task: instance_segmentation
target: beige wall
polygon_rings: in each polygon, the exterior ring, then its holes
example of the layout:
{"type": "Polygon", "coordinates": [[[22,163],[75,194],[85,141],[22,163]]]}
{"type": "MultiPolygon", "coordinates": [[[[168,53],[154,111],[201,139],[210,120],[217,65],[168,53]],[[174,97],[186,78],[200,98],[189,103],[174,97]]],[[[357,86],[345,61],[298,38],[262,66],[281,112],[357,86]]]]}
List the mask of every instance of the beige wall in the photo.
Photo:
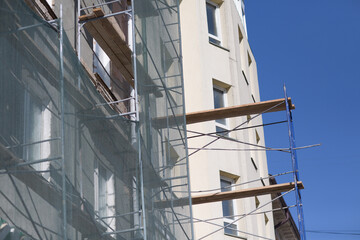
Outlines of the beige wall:
{"type": "MultiPolygon", "coordinates": [[[[253,102],[252,94],[256,101],[260,101],[257,77],[256,62],[249,45],[243,25],[233,0],[224,0],[220,6],[221,38],[221,47],[209,43],[206,10],[206,0],[182,0],[180,7],[184,74],[186,111],[190,112],[214,108],[213,95],[213,84],[214,80],[222,87],[227,87],[227,106],[244,104],[253,102]],[[238,32],[239,27],[244,37],[240,43],[238,32]],[[245,81],[242,71],[246,74],[249,85],[245,81]],[[248,62],[248,53],[252,61],[249,66],[248,62]]],[[[220,172],[236,179],[236,184],[268,176],[266,157],[265,152],[259,151],[212,151],[208,150],[198,152],[190,157],[190,178],[192,191],[220,188],[220,172]],[[255,170],[251,161],[252,156],[259,170],[255,170]]],[[[196,240],[220,228],[212,224],[197,222],[197,218],[201,219],[218,218],[222,216],[222,202],[193,206],[195,238],[196,240]]],[[[266,214],[270,221],[265,225],[264,214],[248,216],[238,222],[238,229],[241,231],[274,239],[273,221],[271,212],[266,214]]],[[[255,209],[255,197],[235,201],[235,210],[237,214],[249,213],[255,209]]],[[[255,127],[248,130],[233,132],[229,137],[245,142],[256,144],[256,138],[255,127]]],[[[203,123],[188,125],[188,130],[206,133],[215,131],[215,120],[203,123]]],[[[222,139],[209,146],[211,148],[232,148],[236,149],[249,148],[249,146],[222,139]]],[[[190,148],[201,147],[215,138],[211,137],[200,137],[188,140],[190,148]]],[[[229,130],[246,121],[246,117],[236,117],[228,120],[229,130]]],[[[221,230],[205,239],[237,239],[226,235],[221,230]]],[[[261,180],[257,182],[236,187],[237,189],[262,186],[261,180]]],[[[263,128],[256,128],[260,138],[259,145],[265,145],[263,132],[263,128]]],[[[246,127],[263,123],[262,118],[257,118],[242,127],[246,127]]],[[[260,206],[270,201],[270,196],[259,196],[260,206]]],[[[258,239],[260,238],[243,233],[239,233],[239,236],[248,239],[258,239]]],[[[261,212],[272,209],[270,204],[258,211],[261,212]]],[[[223,225],[223,219],[211,221],[216,224],[223,225]]],[[[194,135],[189,131],[188,136],[194,135]]],[[[195,151],[190,149],[188,153],[195,151]]]]}

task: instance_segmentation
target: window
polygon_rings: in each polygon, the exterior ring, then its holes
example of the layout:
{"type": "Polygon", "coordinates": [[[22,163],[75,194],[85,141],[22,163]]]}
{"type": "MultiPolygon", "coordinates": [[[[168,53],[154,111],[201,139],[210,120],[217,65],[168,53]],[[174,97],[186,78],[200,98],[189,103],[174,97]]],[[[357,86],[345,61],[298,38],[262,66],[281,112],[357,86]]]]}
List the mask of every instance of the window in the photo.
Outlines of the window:
{"type": "Polygon", "coordinates": [[[257,131],[258,130],[255,130],[256,140],[257,145],[258,144],[260,140],[260,137],[257,131]]]}
{"type": "Polygon", "coordinates": [[[257,196],[255,196],[255,205],[257,209],[260,205],[260,202],[257,196]]]}
{"type": "Polygon", "coordinates": [[[110,81],[111,83],[110,74],[110,59],[108,56],[94,39],[93,41],[93,45],[94,57],[93,61],[94,67],[94,73],[98,73],[101,78],[108,87],[110,88],[110,81]]]}
{"type": "Polygon", "coordinates": [[[246,76],[244,71],[242,69],[242,73],[244,77],[246,84],[249,85],[249,83],[246,76]]]}
{"type": "Polygon", "coordinates": [[[94,170],[95,194],[95,211],[99,218],[99,222],[106,227],[110,228],[115,229],[115,218],[106,218],[102,220],[100,219],[102,218],[115,215],[115,200],[114,177],[113,173],[109,170],[100,162],[96,161],[95,172],[94,170]]]}
{"type": "Polygon", "coordinates": [[[236,0],[235,3],[236,8],[239,14],[242,24],[244,28],[246,34],[246,24],[245,11],[245,7],[244,0],[236,0]]]}
{"type": "Polygon", "coordinates": [[[243,39],[244,38],[240,28],[238,25],[238,35],[239,43],[241,43],[243,39]]]}
{"type": "MultiPolygon", "coordinates": [[[[222,202],[223,218],[224,222],[224,226],[228,226],[226,227],[224,228],[225,234],[227,234],[237,236],[237,227],[236,223],[232,223],[234,220],[235,211],[234,206],[234,200],[227,200],[222,202]],[[226,225],[230,224],[229,226],[226,225]]],[[[221,192],[225,192],[233,190],[233,186],[234,180],[221,176],[220,183],[221,181],[221,192]]]]}
{"type": "Polygon", "coordinates": [[[241,0],[241,16],[244,27],[246,27],[245,16],[245,7],[244,0],[241,0]]]}
{"type": "Polygon", "coordinates": [[[247,52],[248,58],[248,66],[250,66],[252,62],[252,59],[249,52],[247,52]]]}
{"type": "MultiPolygon", "coordinates": [[[[26,128],[24,132],[24,142],[29,144],[25,144],[23,150],[23,158],[28,161],[34,161],[42,159],[48,159],[51,155],[51,145],[48,139],[51,139],[51,114],[50,110],[45,107],[50,105],[48,102],[41,101],[41,100],[31,96],[29,92],[25,91],[24,99],[25,107],[24,111],[25,119],[25,126],[31,126],[26,128]],[[39,143],[32,144],[37,141],[39,143]],[[39,141],[45,141],[40,143],[39,141]]],[[[30,165],[37,171],[42,171],[49,170],[50,166],[50,162],[48,161],[30,165]]],[[[42,177],[43,176],[48,179],[50,173],[42,173],[42,177]]]]}
{"type": "Polygon", "coordinates": [[[254,167],[257,172],[258,168],[253,158],[251,156],[251,160],[254,167]]]}
{"type": "MultiPolygon", "coordinates": [[[[215,109],[220,108],[222,108],[226,106],[226,89],[214,85],[213,88],[214,106],[215,109]]],[[[216,121],[215,119],[216,131],[217,132],[223,135],[228,135],[228,133],[226,131],[224,134],[224,131],[228,130],[227,121],[226,119],[217,119],[216,121]]]]}
{"type": "Polygon", "coordinates": [[[269,221],[269,219],[265,213],[264,212],[264,218],[265,224],[266,226],[269,221]]]}
{"type": "Polygon", "coordinates": [[[251,120],[251,115],[247,115],[247,122],[248,124],[251,120]]]}
{"type": "Polygon", "coordinates": [[[209,40],[210,42],[215,44],[220,45],[221,41],[220,36],[220,24],[219,17],[220,19],[219,12],[219,5],[216,4],[210,1],[207,1],[206,4],[207,21],[208,25],[209,40]]]}

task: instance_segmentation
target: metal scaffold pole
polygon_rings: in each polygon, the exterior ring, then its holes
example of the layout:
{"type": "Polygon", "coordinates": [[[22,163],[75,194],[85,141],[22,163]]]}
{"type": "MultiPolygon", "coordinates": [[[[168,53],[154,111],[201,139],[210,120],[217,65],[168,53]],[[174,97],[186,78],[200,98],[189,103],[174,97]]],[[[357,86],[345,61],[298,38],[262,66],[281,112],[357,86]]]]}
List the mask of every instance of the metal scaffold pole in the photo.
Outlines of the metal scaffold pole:
{"type": "Polygon", "coordinates": [[[284,91],[286,107],[286,111],[288,126],[289,141],[290,147],[291,158],[293,171],[293,176],[295,184],[295,192],[297,211],[298,220],[298,224],[300,235],[301,240],[306,240],[305,228],[303,212],[301,194],[300,196],[300,191],[298,187],[297,181],[299,181],[298,163],[297,158],[295,140],[294,129],[292,115],[288,101],[286,87],[284,83],[284,91]]]}
{"type": "Polygon", "coordinates": [[[62,201],[63,233],[63,240],[67,240],[67,225],[66,192],[66,185],[65,162],[65,141],[64,137],[65,133],[64,126],[64,108],[65,110],[64,103],[64,74],[63,51],[63,27],[62,4],[60,4],[60,9],[59,32],[59,55],[60,77],[60,87],[61,91],[60,95],[61,107],[61,154],[62,184],[62,201]]]}
{"type": "Polygon", "coordinates": [[[135,127],[137,139],[138,150],[139,178],[141,179],[137,179],[137,182],[140,182],[140,195],[141,207],[140,211],[142,219],[139,221],[142,221],[142,227],[140,223],[140,228],[143,232],[143,239],[146,240],[147,236],[146,208],[144,192],[144,185],[143,164],[141,144],[141,139],[139,119],[139,107],[138,90],[139,92],[138,85],[137,70],[136,47],[136,33],[135,35],[136,28],[134,8],[135,8],[135,1],[131,0],[131,15],[129,15],[131,20],[131,28],[132,54],[132,58],[134,77],[134,88],[133,90],[134,96],[135,118],[135,127]]]}

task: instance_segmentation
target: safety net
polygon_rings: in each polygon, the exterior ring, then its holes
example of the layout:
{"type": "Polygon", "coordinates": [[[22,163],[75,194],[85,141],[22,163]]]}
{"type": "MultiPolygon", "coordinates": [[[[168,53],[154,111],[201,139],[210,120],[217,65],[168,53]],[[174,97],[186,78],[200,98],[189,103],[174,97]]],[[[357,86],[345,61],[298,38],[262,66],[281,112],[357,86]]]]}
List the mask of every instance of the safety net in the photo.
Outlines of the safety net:
{"type": "Polygon", "coordinates": [[[133,64],[138,97],[138,118],[134,119],[121,114],[99,94],[89,76],[79,61],[68,38],[61,31],[61,20],[46,22],[39,17],[22,1],[2,0],[0,6],[0,135],[0,238],[11,239],[192,239],[191,209],[189,190],[181,58],[177,1],[140,0],[135,2],[133,11],[135,43],[133,64]]]}

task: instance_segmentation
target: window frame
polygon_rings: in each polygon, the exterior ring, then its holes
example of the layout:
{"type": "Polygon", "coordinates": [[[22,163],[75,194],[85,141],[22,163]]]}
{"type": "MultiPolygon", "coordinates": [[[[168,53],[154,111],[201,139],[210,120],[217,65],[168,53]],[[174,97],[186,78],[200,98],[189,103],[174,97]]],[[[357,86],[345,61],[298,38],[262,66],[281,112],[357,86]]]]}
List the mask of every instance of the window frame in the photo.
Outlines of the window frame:
{"type": "MultiPolygon", "coordinates": [[[[224,234],[227,235],[232,236],[239,237],[239,235],[238,228],[239,230],[238,222],[232,223],[233,222],[235,217],[233,218],[228,218],[224,216],[224,211],[223,213],[223,219],[224,227],[226,223],[227,224],[231,223],[236,226],[236,230],[232,230],[236,232],[235,234],[229,233],[226,232],[226,228],[224,228],[224,234]]],[[[235,188],[233,185],[235,184],[236,180],[232,178],[227,177],[222,175],[220,175],[220,186],[221,192],[223,192],[223,188],[221,186],[221,181],[225,181],[230,183],[230,191],[235,190],[235,188]]],[[[236,202],[235,199],[231,199],[233,200],[226,200],[232,202],[232,208],[233,216],[235,216],[238,214],[236,206],[236,202]]],[[[223,210],[223,205],[222,207],[222,212],[223,210]]]]}
{"type": "MultiPolygon", "coordinates": [[[[215,107],[215,102],[214,89],[215,89],[222,92],[224,94],[222,94],[224,106],[222,107],[227,107],[228,105],[227,98],[227,94],[228,90],[215,84],[213,84],[213,93],[214,109],[218,109],[216,108],[215,107]]],[[[217,128],[221,128],[223,130],[229,130],[229,123],[227,118],[224,118],[225,122],[225,124],[223,124],[215,120],[215,127],[217,128]]],[[[225,134],[228,135],[229,133],[225,134]]]]}
{"type": "MultiPolygon", "coordinates": [[[[221,30],[220,13],[220,5],[210,0],[206,0],[206,12],[207,10],[207,4],[212,5],[214,8],[215,6],[215,26],[217,33],[218,36],[214,35],[209,32],[209,28],[208,27],[208,32],[209,42],[217,45],[222,46],[221,30]],[[216,41],[211,41],[211,39],[213,39],[216,41]]],[[[206,18],[207,20],[207,26],[209,23],[208,18],[206,18]]],[[[207,13],[206,14],[207,16],[207,13]]]]}
{"type": "Polygon", "coordinates": [[[101,47],[95,39],[93,39],[93,72],[99,74],[99,75],[108,88],[111,89],[112,80],[111,79],[111,59],[101,47]]]}
{"type": "MultiPolygon", "coordinates": [[[[25,117],[24,122],[24,126],[33,126],[30,128],[24,128],[23,143],[30,143],[29,145],[25,145],[22,149],[22,155],[25,161],[32,161],[36,160],[49,158],[52,154],[50,141],[47,139],[51,139],[53,134],[50,127],[52,119],[52,117],[49,106],[49,100],[42,100],[36,97],[32,97],[28,91],[24,91],[24,107],[22,111],[25,117]],[[30,144],[38,141],[43,141],[45,142],[34,144],[30,144]],[[33,129],[38,128],[37,131],[33,129]],[[37,109],[38,111],[34,110],[37,109]]],[[[46,171],[50,169],[50,161],[38,163],[30,165],[36,171],[46,171]]],[[[40,175],[44,177],[48,181],[50,181],[50,172],[41,172],[40,175]]]]}
{"type": "Polygon", "coordinates": [[[110,220],[113,218],[105,219],[101,220],[102,217],[110,216],[115,214],[114,210],[111,214],[113,205],[110,203],[115,203],[115,177],[113,172],[104,164],[99,160],[95,160],[94,175],[94,211],[99,217],[98,221],[102,226],[106,227],[108,232],[110,229],[110,227],[114,229],[116,228],[116,219],[110,220]],[[104,169],[105,175],[105,206],[100,206],[100,190],[101,186],[100,179],[101,178],[100,173],[100,167],[104,169]],[[105,216],[102,216],[100,207],[105,207],[105,216]],[[112,189],[109,189],[111,184],[112,189]],[[109,192],[112,190],[114,193],[109,192]]]}

